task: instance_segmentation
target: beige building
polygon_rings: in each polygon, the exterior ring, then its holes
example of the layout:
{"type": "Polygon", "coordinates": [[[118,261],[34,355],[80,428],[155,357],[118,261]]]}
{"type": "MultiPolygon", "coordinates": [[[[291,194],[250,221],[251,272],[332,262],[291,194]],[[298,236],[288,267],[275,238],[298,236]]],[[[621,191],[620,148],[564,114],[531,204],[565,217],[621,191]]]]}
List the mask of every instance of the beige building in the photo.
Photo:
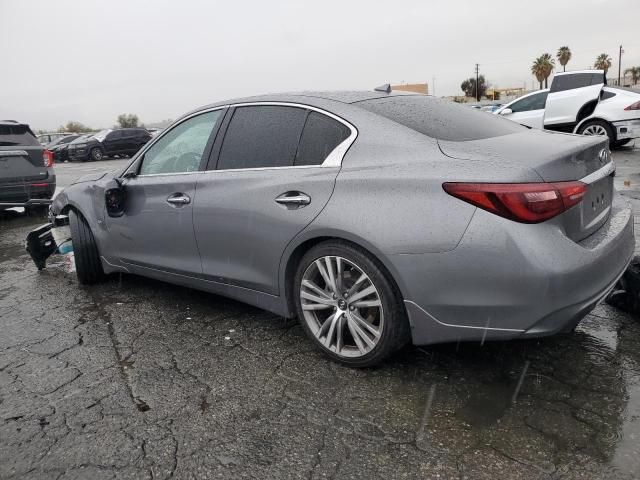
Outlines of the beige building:
{"type": "Polygon", "coordinates": [[[425,81],[425,83],[405,84],[395,85],[391,85],[392,91],[402,91],[418,93],[423,94],[427,94],[429,93],[428,89],[428,85],[425,81]]]}

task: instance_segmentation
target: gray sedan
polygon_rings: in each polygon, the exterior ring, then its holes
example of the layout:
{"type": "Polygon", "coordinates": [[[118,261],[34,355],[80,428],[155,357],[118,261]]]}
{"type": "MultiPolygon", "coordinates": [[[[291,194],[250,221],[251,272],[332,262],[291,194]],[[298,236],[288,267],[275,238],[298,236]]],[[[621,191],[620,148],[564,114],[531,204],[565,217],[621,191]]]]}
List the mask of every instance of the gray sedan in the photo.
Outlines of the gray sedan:
{"type": "MultiPolygon", "coordinates": [[[[121,172],[84,178],[58,195],[51,209],[58,224],[69,220],[79,282],[92,284],[115,272],[136,274],[232,297],[286,317],[298,317],[313,343],[335,360],[351,366],[371,366],[410,341],[416,344],[537,337],[570,330],[605,296],[625,270],[634,252],[632,211],[613,189],[614,166],[604,139],[532,130],[503,119],[428,96],[375,91],[270,95],[217,103],[187,114],[146,145],[121,172]]],[[[29,251],[43,265],[34,237],[29,251]]]]}

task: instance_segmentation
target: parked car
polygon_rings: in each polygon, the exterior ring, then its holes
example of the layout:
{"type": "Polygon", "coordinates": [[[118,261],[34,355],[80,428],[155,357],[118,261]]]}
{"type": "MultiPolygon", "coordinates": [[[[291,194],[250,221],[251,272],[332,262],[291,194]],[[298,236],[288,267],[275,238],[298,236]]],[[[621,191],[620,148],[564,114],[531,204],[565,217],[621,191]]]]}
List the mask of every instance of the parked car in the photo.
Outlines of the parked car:
{"type": "Polygon", "coordinates": [[[489,112],[494,112],[499,109],[502,105],[503,104],[497,104],[493,105],[489,105],[483,106],[479,109],[482,111],[489,112]]]}
{"type": "Polygon", "coordinates": [[[57,139],[46,145],[47,150],[51,151],[54,157],[54,161],[59,163],[68,160],[68,155],[67,150],[70,143],[75,140],[81,137],[81,134],[72,134],[57,139]]]}
{"type": "Polygon", "coordinates": [[[60,132],[54,132],[50,133],[46,133],[38,134],[37,139],[41,145],[46,145],[58,139],[71,135],[70,133],[60,132]]]}
{"type": "Polygon", "coordinates": [[[56,179],[53,167],[54,162],[52,154],[41,145],[28,125],[10,120],[2,120],[0,124],[0,210],[15,207],[24,207],[28,211],[45,210],[56,189],[56,179]]]}
{"type": "MultiPolygon", "coordinates": [[[[287,317],[297,316],[314,344],[332,358],[350,366],[372,366],[409,341],[419,345],[443,342],[538,337],[571,330],[607,293],[624,272],[635,250],[631,208],[613,188],[614,167],[604,138],[566,135],[536,130],[444,100],[416,94],[376,91],[269,95],[214,104],[187,114],[146,145],[124,169],[83,178],[57,195],[51,210],[57,224],[69,222],[79,283],[96,283],[112,272],[137,274],[235,298],[287,317]]],[[[28,243],[34,260],[41,269],[47,252],[38,245],[51,236],[50,224],[29,234],[28,243]]]]}
{"type": "Polygon", "coordinates": [[[116,155],[130,156],[134,154],[145,144],[151,139],[151,135],[146,129],[140,128],[123,128],[121,129],[107,129],[94,134],[82,142],[75,141],[70,144],[68,150],[69,159],[72,161],[97,161],[101,160],[105,157],[110,157],[116,155]]]}
{"type": "Polygon", "coordinates": [[[574,72],[558,73],[554,78],[550,89],[545,89],[525,95],[511,102],[494,112],[509,119],[530,127],[588,135],[606,135],[612,147],[622,146],[632,139],[640,137],[640,93],[631,89],[607,86],[605,72],[596,70],[586,70],[574,72]]]}

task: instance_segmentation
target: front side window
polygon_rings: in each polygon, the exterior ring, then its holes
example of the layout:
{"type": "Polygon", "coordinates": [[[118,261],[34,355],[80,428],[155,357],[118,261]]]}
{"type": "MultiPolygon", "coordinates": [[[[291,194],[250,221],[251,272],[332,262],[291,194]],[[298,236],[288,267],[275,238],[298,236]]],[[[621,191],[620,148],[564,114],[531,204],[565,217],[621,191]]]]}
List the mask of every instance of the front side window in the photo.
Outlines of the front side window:
{"type": "Polygon", "coordinates": [[[214,110],[191,118],[174,127],[145,152],[140,169],[139,175],[192,172],[198,170],[206,147],[212,132],[222,114],[223,110],[214,110]]]}
{"type": "Polygon", "coordinates": [[[329,154],[341,143],[349,137],[351,133],[350,129],[343,124],[323,114],[311,110],[307,118],[297,151],[295,161],[295,166],[308,165],[318,165],[322,164],[329,154]]]}
{"type": "Polygon", "coordinates": [[[515,113],[544,109],[548,92],[543,92],[541,93],[535,94],[513,103],[509,108],[515,113]]]}
{"type": "Polygon", "coordinates": [[[294,107],[270,105],[237,107],[227,129],[220,152],[217,169],[234,169],[293,166],[298,144],[307,113],[305,109],[294,107]]]}

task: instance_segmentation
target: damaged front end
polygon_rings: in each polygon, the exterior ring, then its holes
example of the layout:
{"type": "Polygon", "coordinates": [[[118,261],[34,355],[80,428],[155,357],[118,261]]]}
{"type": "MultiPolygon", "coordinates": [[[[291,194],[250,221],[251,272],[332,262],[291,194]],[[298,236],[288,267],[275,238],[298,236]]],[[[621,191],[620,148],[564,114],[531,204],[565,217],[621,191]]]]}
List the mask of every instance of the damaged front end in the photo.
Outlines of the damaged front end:
{"type": "Polygon", "coordinates": [[[54,216],[50,214],[49,222],[34,229],[27,235],[26,242],[26,249],[39,271],[46,267],[46,260],[52,255],[56,253],[68,253],[61,251],[61,247],[70,242],[68,231],[69,219],[67,215],[58,215],[54,216]],[[60,229],[55,236],[53,229],[60,229]]]}

